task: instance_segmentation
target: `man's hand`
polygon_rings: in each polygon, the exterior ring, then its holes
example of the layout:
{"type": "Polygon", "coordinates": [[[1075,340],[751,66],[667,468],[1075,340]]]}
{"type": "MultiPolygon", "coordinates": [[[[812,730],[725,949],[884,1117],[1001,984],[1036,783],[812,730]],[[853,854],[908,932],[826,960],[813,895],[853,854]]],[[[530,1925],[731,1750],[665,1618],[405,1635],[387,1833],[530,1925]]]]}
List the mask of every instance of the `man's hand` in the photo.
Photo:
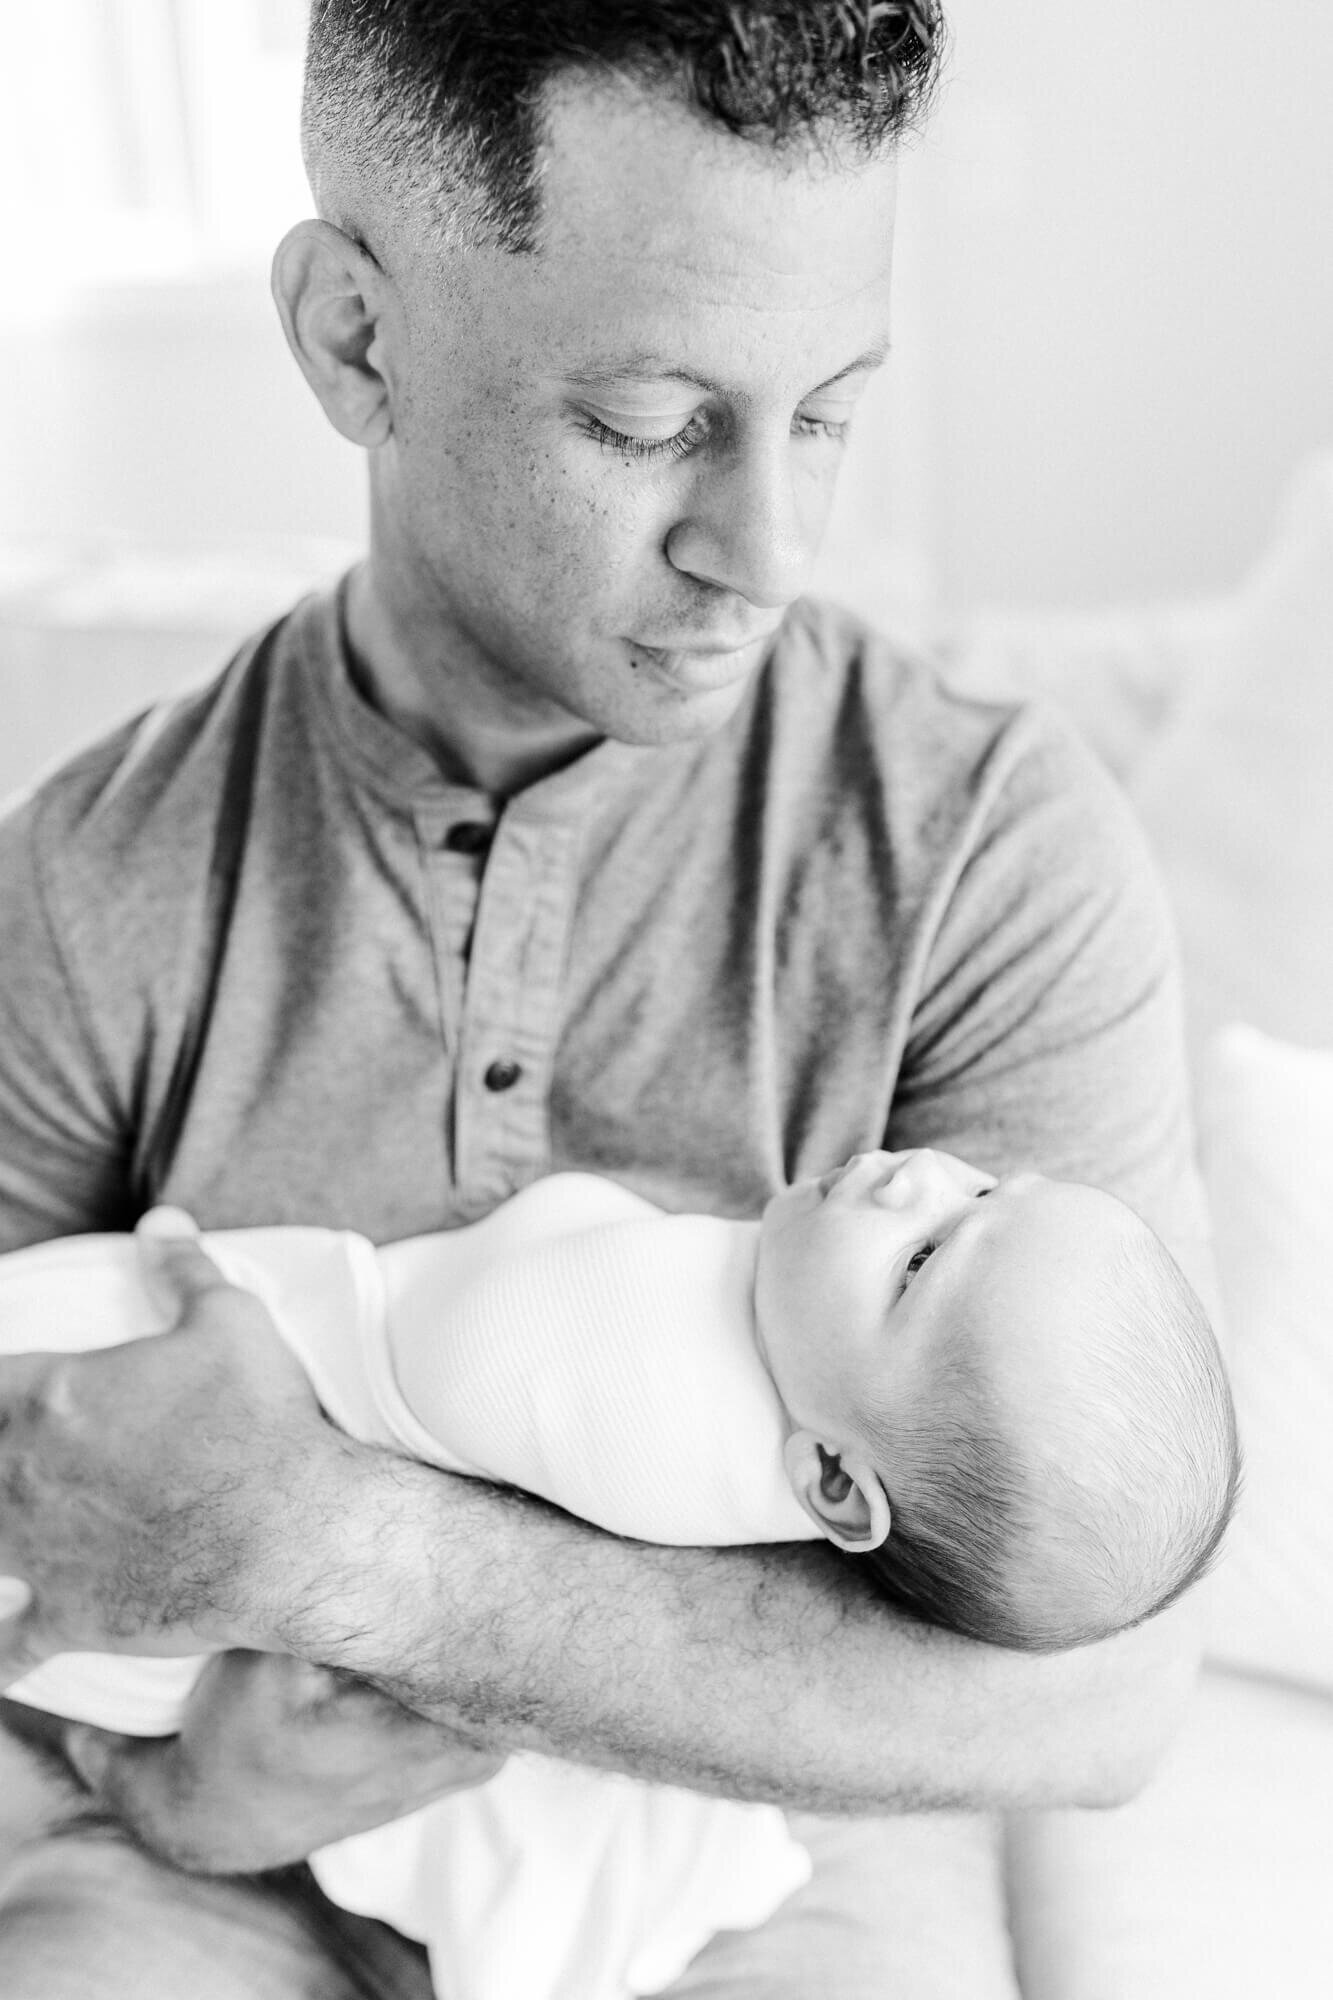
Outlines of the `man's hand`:
{"type": "Polygon", "coordinates": [[[371,1688],[287,1657],[233,1651],[209,1661],[192,1695],[178,1736],[165,1739],[127,1738],[76,1724],[66,1731],[65,1750],[80,1778],[101,1804],[152,1850],[186,1870],[207,1873],[250,1872],[304,1858],[324,1844],[393,1820],[448,1793],[483,1782],[498,1771],[504,1759],[454,1732],[423,1722],[371,1688]]]}
{"type": "Polygon", "coordinates": [[[278,1547],[288,1492],[318,1474],[322,1456],[354,1449],[323,1418],[306,1378],[257,1299],[227,1283],[196,1241],[187,1218],[159,1210],[141,1228],[146,1277],[176,1322],[168,1333],[91,1353],[20,1355],[0,1362],[0,1686],[58,1651],[87,1649],[172,1654],[271,1642],[258,1604],[267,1553],[278,1547]]]}

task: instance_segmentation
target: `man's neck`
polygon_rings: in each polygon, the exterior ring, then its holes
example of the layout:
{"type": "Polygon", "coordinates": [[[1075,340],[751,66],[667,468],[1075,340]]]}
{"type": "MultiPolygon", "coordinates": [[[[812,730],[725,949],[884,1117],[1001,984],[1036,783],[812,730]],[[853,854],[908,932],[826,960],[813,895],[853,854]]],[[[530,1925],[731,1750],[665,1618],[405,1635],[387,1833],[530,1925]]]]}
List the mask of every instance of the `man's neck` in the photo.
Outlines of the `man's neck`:
{"type": "Polygon", "coordinates": [[[350,670],[360,693],[377,711],[426,749],[447,779],[504,799],[571,763],[599,740],[585,724],[553,707],[538,715],[517,688],[507,688],[464,635],[447,629],[443,620],[417,605],[410,590],[400,590],[373,556],[351,574],[346,599],[346,632],[350,670]]]}

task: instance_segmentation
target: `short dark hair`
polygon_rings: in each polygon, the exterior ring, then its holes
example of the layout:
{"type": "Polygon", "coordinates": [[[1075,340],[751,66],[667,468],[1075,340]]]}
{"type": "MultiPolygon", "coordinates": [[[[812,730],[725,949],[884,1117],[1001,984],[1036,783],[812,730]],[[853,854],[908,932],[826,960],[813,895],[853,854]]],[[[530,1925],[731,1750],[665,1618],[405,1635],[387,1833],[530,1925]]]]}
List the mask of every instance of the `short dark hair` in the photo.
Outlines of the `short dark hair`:
{"type": "Polygon", "coordinates": [[[882,1458],[904,1476],[885,1478],[891,1513],[890,1534],[878,1548],[851,1558],[859,1570],[870,1575],[888,1600],[926,1622],[974,1639],[1026,1648],[1026,1632],[1009,1605],[1007,1586],[1015,1547],[1029,1513],[1012,1446],[1002,1440],[982,1407],[983,1393],[955,1352],[945,1360],[936,1378],[934,1407],[918,1415],[907,1427],[896,1421],[882,1458]]]}
{"type": "Polygon", "coordinates": [[[1243,1471],[1233,1399],[1218,1344],[1203,1305],[1163,1243],[1128,1209],[1129,1225],[1103,1269],[1090,1273],[1086,1316],[1077,1336],[1085,1364],[1071,1377],[1064,1423],[1057,1412],[1034,1455],[1005,1440],[987,1381],[968,1362],[966,1340],[952,1343],[941,1364],[934,1404],[905,1425],[884,1417],[883,1463],[907,1473],[895,1495],[892,1472],[885,1480],[892,1516],[890,1535],[880,1548],[852,1559],[869,1570],[886,1597],[924,1620],[993,1644],[1026,1651],[1055,1651],[1104,1639],[1163,1611],[1212,1568],[1237,1502],[1243,1471]]]}
{"type": "Polygon", "coordinates": [[[938,72],[944,34],[939,0],[539,0],[312,0],[301,133],[312,183],[331,176],[402,205],[425,206],[436,228],[459,243],[524,251],[536,247],[540,208],[537,162],[544,87],[564,72],[602,73],[666,89],[732,133],[778,146],[819,134],[835,134],[866,158],[912,127],[925,108],[938,72]]]}

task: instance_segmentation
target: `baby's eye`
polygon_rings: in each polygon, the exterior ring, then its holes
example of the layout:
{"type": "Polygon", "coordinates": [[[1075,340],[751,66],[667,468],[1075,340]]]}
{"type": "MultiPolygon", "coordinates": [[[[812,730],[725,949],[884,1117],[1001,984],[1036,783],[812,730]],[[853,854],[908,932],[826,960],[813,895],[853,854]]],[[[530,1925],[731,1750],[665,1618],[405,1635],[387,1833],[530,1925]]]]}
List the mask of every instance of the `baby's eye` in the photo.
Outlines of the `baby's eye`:
{"type": "Polygon", "coordinates": [[[928,1260],[936,1248],[935,1243],[928,1243],[917,1249],[908,1260],[904,1270],[903,1289],[907,1286],[928,1260]]]}

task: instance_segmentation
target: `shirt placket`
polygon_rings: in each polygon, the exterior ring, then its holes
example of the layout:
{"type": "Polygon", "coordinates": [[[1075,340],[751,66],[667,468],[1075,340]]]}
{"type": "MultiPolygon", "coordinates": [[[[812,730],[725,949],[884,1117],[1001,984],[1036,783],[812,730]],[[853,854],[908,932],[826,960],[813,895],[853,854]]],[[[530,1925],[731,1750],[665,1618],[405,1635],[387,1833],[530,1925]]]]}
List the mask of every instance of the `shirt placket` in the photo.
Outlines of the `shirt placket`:
{"type": "Polygon", "coordinates": [[[561,992],[575,893],[579,832],[576,821],[534,808],[521,797],[506,807],[495,827],[481,881],[463,983],[455,1088],[454,1151],[458,1198],[465,1213],[481,1213],[549,1169],[551,1154],[549,1107],[553,1066],[561,1017],[561,992]]]}
{"type": "Polygon", "coordinates": [[[456,1064],[460,1040],[464,982],[486,856],[494,836],[495,810],[482,794],[449,793],[443,799],[415,805],[413,816],[428,900],[428,917],[439,1005],[441,1039],[448,1057],[456,1064]]]}

